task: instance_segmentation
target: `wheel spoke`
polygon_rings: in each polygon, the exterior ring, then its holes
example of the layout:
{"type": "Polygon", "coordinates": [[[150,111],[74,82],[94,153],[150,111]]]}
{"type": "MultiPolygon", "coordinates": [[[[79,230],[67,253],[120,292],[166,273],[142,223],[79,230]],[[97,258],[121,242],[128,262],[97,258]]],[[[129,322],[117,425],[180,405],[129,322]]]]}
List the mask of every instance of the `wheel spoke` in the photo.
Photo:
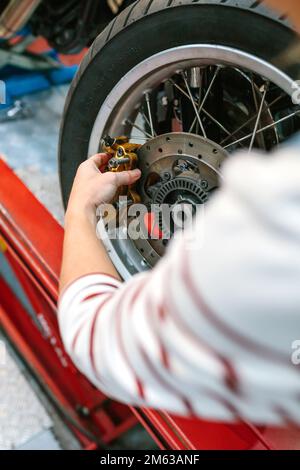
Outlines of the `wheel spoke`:
{"type": "MultiPolygon", "coordinates": [[[[294,112],[262,128],[258,130],[257,130],[256,134],[259,134],[265,131],[266,130],[270,129],[283,122],[295,116],[300,114],[300,110],[298,110],[294,112]]],[[[232,146],[249,139],[253,136],[253,133],[251,133],[229,144],[224,147],[225,149],[231,146],[232,146]]]]}
{"type": "MultiPolygon", "coordinates": [[[[260,91],[253,78],[253,74],[251,74],[251,86],[253,98],[254,103],[256,112],[257,114],[259,111],[259,106],[257,96],[257,92],[259,93],[260,91]]],[[[266,148],[265,143],[264,135],[263,134],[259,134],[258,137],[259,143],[264,150],[266,148]]]]}
{"type": "MultiPolygon", "coordinates": [[[[208,88],[203,98],[202,102],[199,102],[198,111],[199,115],[200,114],[209,95],[213,85],[217,77],[220,70],[220,66],[219,65],[216,69],[216,70],[208,88]]],[[[197,116],[196,116],[189,130],[189,132],[192,132],[192,130],[194,127],[197,121],[197,116]]],[[[199,95],[200,97],[200,94],[199,95]]]]}
{"type": "Polygon", "coordinates": [[[263,91],[263,94],[257,116],[254,128],[253,133],[249,147],[248,151],[251,152],[252,149],[255,141],[257,131],[260,124],[260,121],[263,108],[265,101],[266,95],[268,88],[268,84],[264,84],[261,90],[259,91],[263,91]]]}
{"type": "Polygon", "coordinates": [[[230,135],[230,131],[227,129],[215,118],[207,111],[206,111],[203,107],[202,112],[205,114],[217,125],[227,134],[230,135]]]}
{"type": "MultiPolygon", "coordinates": [[[[172,77],[167,80],[184,96],[191,102],[195,113],[195,116],[188,132],[192,133],[194,129],[195,125],[199,126],[204,137],[207,138],[207,136],[200,114],[203,113],[223,131],[227,136],[221,141],[219,145],[226,149],[235,145],[244,146],[245,142],[250,139],[249,152],[253,149],[255,139],[260,135],[262,144],[264,147],[264,139],[263,132],[270,129],[275,128],[279,124],[300,114],[298,109],[294,112],[261,128],[261,119],[264,114],[271,110],[269,109],[286,95],[282,94],[277,97],[269,104],[266,101],[266,96],[268,89],[268,83],[264,85],[260,90],[263,94],[260,103],[258,103],[257,96],[257,92],[258,88],[252,76],[251,81],[252,92],[255,106],[257,113],[251,117],[238,128],[232,132],[227,129],[222,123],[208,112],[204,107],[220,70],[223,66],[216,66],[216,69],[208,87],[202,99],[199,89],[199,99],[193,97],[191,89],[187,79],[186,73],[182,70],[181,74],[185,85],[185,89],[177,83],[172,77]],[[228,140],[233,139],[233,137],[254,121],[254,127],[252,132],[225,145],[228,140]]],[[[157,136],[154,129],[151,109],[150,94],[146,91],[145,98],[147,109],[147,113],[140,111],[143,118],[151,130],[148,132],[139,125],[128,119],[125,121],[134,128],[143,133],[145,137],[141,136],[134,139],[144,140],[146,141],[157,136]]]]}
{"type": "Polygon", "coordinates": [[[150,139],[154,137],[137,124],[132,122],[131,120],[127,119],[126,118],[125,124],[128,124],[134,128],[135,128],[144,134],[146,135],[144,136],[150,139]]]}
{"type": "MultiPolygon", "coordinates": [[[[200,68],[200,77],[198,91],[198,97],[199,103],[200,103],[202,99],[203,85],[204,73],[204,69],[202,68],[200,68]]],[[[196,121],[196,134],[199,134],[199,128],[198,121],[197,123],[195,118],[194,121],[195,123],[196,121]]]]}
{"type": "Polygon", "coordinates": [[[150,140],[146,137],[140,136],[131,135],[130,138],[130,139],[135,140],[142,140],[146,141],[150,140]]]}
{"type": "MultiPolygon", "coordinates": [[[[147,116],[144,112],[141,112],[141,115],[146,122],[151,129],[151,124],[147,116]]],[[[156,136],[156,133],[155,134],[156,136]]]]}
{"type": "MultiPolygon", "coordinates": [[[[229,135],[221,141],[220,145],[223,146],[230,138],[234,137],[237,133],[241,131],[247,126],[253,122],[256,118],[256,116],[253,116],[250,118],[245,122],[238,128],[232,133],[229,133],[229,135]]],[[[282,94],[276,98],[268,105],[267,109],[263,110],[262,115],[266,113],[268,109],[279,101],[285,96],[282,94]]]]}
{"type": "MultiPolygon", "coordinates": [[[[229,136],[231,135],[230,131],[227,129],[215,118],[202,106],[202,107],[201,111],[205,114],[229,136]]],[[[181,93],[189,99],[191,100],[191,99],[188,93],[177,84],[173,79],[169,79],[170,83],[172,83],[174,87],[178,89],[181,93]]],[[[196,116],[193,123],[193,127],[197,119],[197,116],[196,116]]],[[[194,100],[196,105],[197,103],[198,105],[198,100],[194,100]]],[[[191,132],[191,130],[188,131],[191,132]]]]}
{"type": "Polygon", "coordinates": [[[256,86],[253,79],[253,73],[251,76],[251,87],[252,91],[253,99],[255,106],[256,112],[260,111],[259,110],[259,107],[257,97],[256,90],[256,86]]]}
{"type": "MultiPolygon", "coordinates": [[[[172,79],[168,79],[169,82],[176,88],[185,96],[189,99],[191,99],[188,93],[172,79]]],[[[197,104],[197,99],[196,102],[197,104]]]]}
{"type": "Polygon", "coordinates": [[[197,108],[195,101],[193,97],[188,83],[184,72],[182,72],[182,76],[190,99],[194,109],[196,116],[197,119],[203,135],[206,139],[206,133],[197,108]]]}
{"type": "Polygon", "coordinates": [[[152,137],[155,137],[156,134],[154,130],[152,116],[150,102],[150,97],[148,91],[146,94],[145,92],[145,96],[148,112],[149,121],[151,132],[152,137]]]}

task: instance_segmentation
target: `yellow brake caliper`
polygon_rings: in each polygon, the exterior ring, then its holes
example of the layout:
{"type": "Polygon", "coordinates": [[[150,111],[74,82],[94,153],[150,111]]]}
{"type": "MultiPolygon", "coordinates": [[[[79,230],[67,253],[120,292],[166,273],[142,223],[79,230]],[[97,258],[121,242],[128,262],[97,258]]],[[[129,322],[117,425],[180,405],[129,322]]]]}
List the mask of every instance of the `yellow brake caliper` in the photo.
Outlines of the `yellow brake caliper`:
{"type": "MultiPolygon", "coordinates": [[[[111,156],[107,166],[107,171],[116,172],[131,170],[136,168],[138,160],[137,152],[141,145],[134,143],[130,143],[128,137],[124,136],[113,138],[108,136],[103,139],[103,150],[111,156]]],[[[120,187],[116,197],[123,196],[127,196],[132,203],[139,203],[141,199],[135,188],[135,183],[127,187],[127,186],[120,187]]]]}

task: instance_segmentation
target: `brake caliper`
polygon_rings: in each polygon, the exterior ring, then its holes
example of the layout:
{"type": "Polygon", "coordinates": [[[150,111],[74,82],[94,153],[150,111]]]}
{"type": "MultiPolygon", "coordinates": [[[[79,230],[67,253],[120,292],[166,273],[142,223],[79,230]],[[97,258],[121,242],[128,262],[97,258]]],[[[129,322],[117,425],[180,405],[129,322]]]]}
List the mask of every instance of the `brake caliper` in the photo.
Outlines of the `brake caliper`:
{"type": "MultiPolygon", "coordinates": [[[[134,143],[130,143],[128,137],[122,136],[115,138],[109,136],[103,137],[103,150],[112,156],[108,162],[107,171],[116,172],[131,170],[137,168],[138,158],[137,153],[141,145],[134,143]]],[[[140,197],[135,188],[135,184],[128,186],[119,188],[117,196],[127,196],[132,203],[140,203],[140,197]]]]}

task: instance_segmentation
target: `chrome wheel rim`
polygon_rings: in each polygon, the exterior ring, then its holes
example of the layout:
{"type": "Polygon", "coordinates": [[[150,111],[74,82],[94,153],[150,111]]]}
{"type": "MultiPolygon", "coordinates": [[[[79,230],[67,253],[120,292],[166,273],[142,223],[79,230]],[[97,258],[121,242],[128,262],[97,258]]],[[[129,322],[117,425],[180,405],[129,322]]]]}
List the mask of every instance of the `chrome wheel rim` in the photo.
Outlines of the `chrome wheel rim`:
{"type": "MultiPolygon", "coordinates": [[[[187,45],[166,50],[154,55],[138,64],[123,77],[113,88],[101,107],[95,121],[89,141],[88,157],[99,151],[101,139],[106,133],[115,136],[131,133],[134,117],[140,108],[142,103],[157,86],[171,77],[175,74],[194,67],[201,67],[210,65],[218,67],[230,67],[248,71],[257,74],[265,80],[274,84],[287,95],[291,97],[295,90],[295,82],[283,72],[267,62],[255,56],[233,48],[214,45],[187,45]]],[[[125,279],[138,272],[148,269],[149,266],[145,258],[130,239],[112,240],[108,237],[104,237],[104,242],[113,262],[121,276],[125,279]]],[[[268,127],[276,131],[277,127],[271,122],[268,127]]],[[[231,144],[225,141],[224,148],[229,148],[231,144]]],[[[257,129],[255,136],[262,131],[261,129],[257,129]]],[[[252,138],[248,136],[248,141],[252,138]]]]}

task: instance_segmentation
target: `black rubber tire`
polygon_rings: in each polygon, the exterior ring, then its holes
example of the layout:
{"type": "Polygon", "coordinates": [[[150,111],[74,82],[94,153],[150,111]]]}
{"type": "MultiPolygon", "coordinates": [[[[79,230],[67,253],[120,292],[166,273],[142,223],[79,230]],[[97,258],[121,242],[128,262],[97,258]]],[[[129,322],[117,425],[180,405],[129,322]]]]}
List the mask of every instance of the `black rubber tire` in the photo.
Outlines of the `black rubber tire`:
{"type": "MultiPolygon", "coordinates": [[[[285,18],[280,17],[266,7],[264,1],[233,0],[139,0],[127,8],[107,26],[105,30],[97,37],[83,60],[70,88],[66,101],[60,135],[59,152],[59,166],[61,187],[64,204],[66,205],[74,177],[79,164],[86,159],[90,135],[94,122],[103,102],[116,83],[133,67],[141,61],[162,50],[190,43],[204,44],[208,43],[229,46],[251,53],[267,61],[273,63],[280,54],[296,37],[295,32],[289,26],[285,18]]],[[[295,79],[300,76],[298,65],[286,72],[295,79]]]]}

